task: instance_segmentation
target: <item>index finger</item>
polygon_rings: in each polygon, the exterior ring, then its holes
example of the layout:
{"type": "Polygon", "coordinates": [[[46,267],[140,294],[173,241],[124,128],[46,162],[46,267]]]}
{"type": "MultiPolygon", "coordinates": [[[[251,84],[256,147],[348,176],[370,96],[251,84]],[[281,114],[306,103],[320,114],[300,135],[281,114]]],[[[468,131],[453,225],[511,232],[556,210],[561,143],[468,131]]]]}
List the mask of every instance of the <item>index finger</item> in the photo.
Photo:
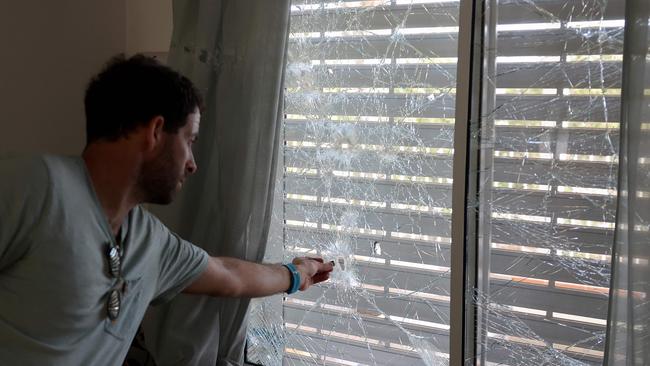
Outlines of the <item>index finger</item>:
{"type": "Polygon", "coordinates": [[[319,266],[319,272],[328,272],[333,271],[334,265],[334,261],[326,262],[328,263],[323,263],[321,259],[319,266]]]}

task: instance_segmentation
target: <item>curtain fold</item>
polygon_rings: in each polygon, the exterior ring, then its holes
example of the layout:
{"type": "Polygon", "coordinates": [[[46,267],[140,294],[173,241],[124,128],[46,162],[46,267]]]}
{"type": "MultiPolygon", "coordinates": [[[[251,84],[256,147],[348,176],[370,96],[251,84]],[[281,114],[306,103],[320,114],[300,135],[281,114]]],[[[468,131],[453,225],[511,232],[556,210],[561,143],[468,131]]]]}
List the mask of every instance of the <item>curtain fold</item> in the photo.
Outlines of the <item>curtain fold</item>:
{"type": "MultiPolygon", "coordinates": [[[[205,249],[211,256],[229,256],[260,262],[264,255],[269,226],[281,124],[283,115],[282,92],[290,10],[290,0],[224,0],[188,1],[174,0],[173,5],[174,26],[168,64],[190,78],[204,94],[206,107],[202,117],[199,142],[194,147],[199,171],[187,183],[183,192],[172,205],[152,209],[170,228],[186,239],[205,249]]],[[[249,299],[222,299],[190,295],[180,295],[169,303],[150,309],[143,324],[147,347],[159,365],[239,365],[243,363],[249,299]]]]}
{"type": "Polygon", "coordinates": [[[623,76],[620,137],[618,201],[615,241],[612,259],[612,271],[605,361],[607,365],[650,365],[650,230],[650,92],[650,66],[649,59],[650,37],[648,25],[650,10],[650,2],[646,0],[628,0],[626,6],[626,22],[624,44],[623,76]]]}

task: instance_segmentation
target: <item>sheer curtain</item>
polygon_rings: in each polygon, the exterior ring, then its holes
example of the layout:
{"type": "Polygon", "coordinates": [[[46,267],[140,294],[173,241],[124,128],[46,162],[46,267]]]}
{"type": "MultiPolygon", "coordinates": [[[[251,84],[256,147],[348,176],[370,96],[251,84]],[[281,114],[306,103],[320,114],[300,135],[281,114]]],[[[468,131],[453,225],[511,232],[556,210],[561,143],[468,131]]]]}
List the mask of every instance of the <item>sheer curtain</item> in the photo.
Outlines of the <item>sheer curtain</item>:
{"type": "Polygon", "coordinates": [[[650,68],[649,57],[650,37],[648,25],[650,10],[650,2],[646,0],[628,0],[626,8],[626,25],[624,45],[625,49],[624,56],[619,180],[616,236],[612,264],[612,286],[610,292],[610,306],[607,335],[606,365],[650,365],[650,275],[649,267],[650,253],[650,96],[650,68]]]}
{"type": "MultiPolygon", "coordinates": [[[[192,79],[205,95],[206,107],[202,118],[199,141],[195,148],[195,156],[199,167],[196,175],[189,180],[183,193],[172,206],[154,209],[160,218],[181,236],[200,246],[213,256],[231,256],[259,262],[263,258],[270,221],[275,169],[282,115],[282,90],[290,8],[289,0],[274,1],[260,0],[183,1],[175,0],[173,4],[174,28],[168,64],[192,79]]],[[[170,303],[150,309],[143,325],[147,347],[159,365],[239,365],[243,363],[248,299],[218,299],[200,296],[180,295],[170,303]]]]}

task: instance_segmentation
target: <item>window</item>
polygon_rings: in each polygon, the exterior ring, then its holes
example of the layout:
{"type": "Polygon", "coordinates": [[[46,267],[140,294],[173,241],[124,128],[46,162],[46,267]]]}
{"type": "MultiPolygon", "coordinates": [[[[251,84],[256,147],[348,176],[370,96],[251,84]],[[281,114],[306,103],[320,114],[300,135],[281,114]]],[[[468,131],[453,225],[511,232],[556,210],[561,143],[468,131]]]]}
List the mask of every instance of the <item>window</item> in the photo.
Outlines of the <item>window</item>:
{"type": "Polygon", "coordinates": [[[477,360],[519,365],[523,355],[526,364],[567,364],[578,361],[588,364],[602,364],[607,316],[611,257],[615,221],[618,160],[618,136],[623,49],[624,1],[547,1],[499,1],[495,8],[486,10],[497,24],[486,24],[487,40],[485,47],[495,50],[486,61],[493,64],[484,72],[483,107],[480,129],[481,162],[478,176],[480,183],[478,244],[480,277],[478,302],[480,317],[477,360]]]}
{"type": "MultiPolygon", "coordinates": [[[[437,365],[449,363],[451,282],[452,206],[456,108],[458,52],[459,40],[460,0],[372,0],[364,1],[293,1],[285,96],[284,148],[279,175],[268,259],[277,262],[301,255],[319,255],[338,264],[330,282],[303,293],[253,302],[248,339],[248,360],[259,364],[404,365],[437,365]]],[[[475,198],[464,211],[475,214],[476,227],[461,245],[475,248],[474,261],[467,262],[474,272],[475,346],[472,356],[478,364],[602,364],[616,196],[619,102],[621,83],[624,2],[587,0],[500,0],[485,6],[480,102],[480,119],[472,121],[470,138],[479,159],[468,177],[477,181],[475,198]]]]}

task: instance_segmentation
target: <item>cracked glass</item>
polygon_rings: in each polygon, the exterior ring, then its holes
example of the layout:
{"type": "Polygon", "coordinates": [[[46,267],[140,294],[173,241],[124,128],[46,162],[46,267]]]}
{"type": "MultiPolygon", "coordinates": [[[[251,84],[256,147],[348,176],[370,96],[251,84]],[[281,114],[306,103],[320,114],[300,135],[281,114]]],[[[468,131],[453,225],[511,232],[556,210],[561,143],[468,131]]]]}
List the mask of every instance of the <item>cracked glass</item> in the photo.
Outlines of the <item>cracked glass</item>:
{"type": "MultiPolygon", "coordinates": [[[[285,118],[272,224],[266,261],[286,262],[297,256],[321,256],[336,263],[331,280],[302,293],[255,300],[250,309],[247,361],[265,365],[448,365],[452,174],[458,32],[459,0],[378,0],[374,1],[293,1],[285,86],[285,118]]],[[[602,364],[616,199],[624,4],[622,0],[504,0],[488,2],[485,15],[482,118],[472,132],[481,149],[480,170],[470,173],[480,181],[478,203],[466,209],[478,212],[479,282],[474,298],[477,314],[476,365],[561,365],[602,364]]]]}
{"type": "Polygon", "coordinates": [[[483,103],[480,125],[476,127],[481,151],[479,177],[480,193],[477,207],[478,218],[479,278],[475,300],[478,315],[476,349],[477,364],[538,365],[594,365],[603,363],[610,280],[611,255],[615,227],[625,2],[620,0],[605,1],[595,0],[533,1],[489,1],[486,10],[483,103]]]}

